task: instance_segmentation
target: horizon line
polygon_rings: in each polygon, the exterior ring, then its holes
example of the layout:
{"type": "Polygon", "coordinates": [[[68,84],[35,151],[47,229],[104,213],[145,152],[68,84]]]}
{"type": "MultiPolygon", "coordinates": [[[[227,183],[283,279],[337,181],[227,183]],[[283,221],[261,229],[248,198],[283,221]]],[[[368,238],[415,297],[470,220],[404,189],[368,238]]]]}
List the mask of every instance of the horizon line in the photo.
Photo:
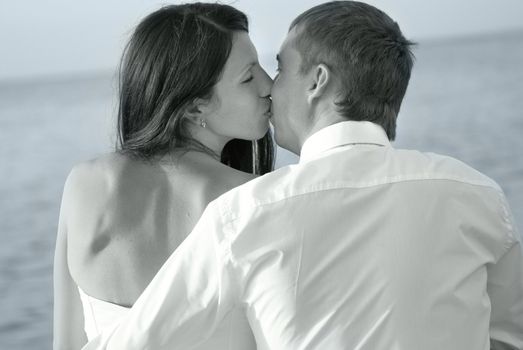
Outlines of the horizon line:
{"type": "MultiPolygon", "coordinates": [[[[13,88],[13,85],[40,84],[65,83],[72,81],[108,78],[116,80],[118,72],[117,73],[118,66],[112,67],[103,67],[84,70],[78,70],[55,72],[48,72],[31,75],[24,75],[0,77],[0,89],[8,86],[13,88]]],[[[506,30],[485,32],[481,33],[472,33],[455,36],[431,37],[418,39],[412,38],[417,44],[430,45],[441,45],[461,42],[496,39],[500,37],[511,37],[523,35],[523,28],[515,28],[506,30]]],[[[269,52],[267,51],[259,55],[265,58],[275,56],[277,52],[269,52]]]]}

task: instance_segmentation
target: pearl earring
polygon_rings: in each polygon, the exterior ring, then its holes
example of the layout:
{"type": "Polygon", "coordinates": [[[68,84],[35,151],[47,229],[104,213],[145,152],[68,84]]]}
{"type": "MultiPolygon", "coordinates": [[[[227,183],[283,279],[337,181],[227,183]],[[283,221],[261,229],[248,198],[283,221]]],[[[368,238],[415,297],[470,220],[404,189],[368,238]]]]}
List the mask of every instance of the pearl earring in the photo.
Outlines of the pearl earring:
{"type": "Polygon", "coordinates": [[[201,119],[200,122],[200,124],[202,128],[206,128],[206,124],[207,125],[205,120],[201,119]]]}

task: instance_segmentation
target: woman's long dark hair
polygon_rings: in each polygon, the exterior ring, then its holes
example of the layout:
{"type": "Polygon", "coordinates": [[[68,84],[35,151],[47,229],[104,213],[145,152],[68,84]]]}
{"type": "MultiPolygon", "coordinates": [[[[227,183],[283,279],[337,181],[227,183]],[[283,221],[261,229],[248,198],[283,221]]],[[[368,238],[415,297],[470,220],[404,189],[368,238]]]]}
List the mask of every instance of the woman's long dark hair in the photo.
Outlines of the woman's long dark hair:
{"type": "MultiPolygon", "coordinates": [[[[150,160],[168,154],[177,149],[195,149],[213,154],[213,151],[191,137],[184,115],[187,108],[198,98],[207,99],[212,96],[214,86],[219,80],[232,48],[234,31],[248,31],[248,21],[246,15],[232,7],[227,5],[204,3],[187,4],[166,6],[147,16],[137,27],[125,50],[120,67],[117,151],[139,159],[150,160]]],[[[263,174],[271,171],[274,163],[274,149],[271,135],[268,131],[262,139],[254,141],[235,139],[226,144],[221,155],[221,162],[239,170],[259,174],[263,174]]]]}

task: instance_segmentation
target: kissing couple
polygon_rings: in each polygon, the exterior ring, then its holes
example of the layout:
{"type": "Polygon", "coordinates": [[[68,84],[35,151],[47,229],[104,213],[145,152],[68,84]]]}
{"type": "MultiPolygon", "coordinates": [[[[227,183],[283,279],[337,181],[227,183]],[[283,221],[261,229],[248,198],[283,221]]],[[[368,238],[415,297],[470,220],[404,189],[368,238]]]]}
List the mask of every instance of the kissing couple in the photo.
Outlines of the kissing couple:
{"type": "Polygon", "coordinates": [[[137,27],[124,52],[120,72],[117,150],[77,165],[71,170],[64,187],[55,254],[54,349],[195,349],[262,350],[357,349],[362,350],[523,349],[523,259],[521,239],[502,190],[494,181],[452,157],[393,148],[397,118],[413,67],[412,43],[405,38],[396,22],[375,7],[357,1],[333,1],[308,9],[293,21],[278,54],[278,73],[273,81],[258,63],[257,52],[249,37],[247,16],[232,6],[200,3],[166,6],[145,17],[137,27]],[[300,156],[299,163],[273,171],[274,153],[270,122],[276,143],[300,156]]]}

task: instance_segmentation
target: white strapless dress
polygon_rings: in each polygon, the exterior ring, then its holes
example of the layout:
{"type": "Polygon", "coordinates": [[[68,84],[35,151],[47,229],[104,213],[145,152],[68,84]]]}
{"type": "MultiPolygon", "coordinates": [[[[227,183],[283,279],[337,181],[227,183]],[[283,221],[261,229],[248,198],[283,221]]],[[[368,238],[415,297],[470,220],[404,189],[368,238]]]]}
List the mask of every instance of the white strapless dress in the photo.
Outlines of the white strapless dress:
{"type": "MultiPolygon", "coordinates": [[[[195,350],[256,350],[256,345],[255,340],[243,310],[236,308],[226,315],[220,326],[210,338],[206,342],[199,345],[195,350]]],[[[83,306],[84,316],[84,328],[89,341],[99,335],[105,329],[111,327],[121,319],[129,312],[129,308],[95,298],[88,295],[79,287],[78,288],[83,306]]]]}

